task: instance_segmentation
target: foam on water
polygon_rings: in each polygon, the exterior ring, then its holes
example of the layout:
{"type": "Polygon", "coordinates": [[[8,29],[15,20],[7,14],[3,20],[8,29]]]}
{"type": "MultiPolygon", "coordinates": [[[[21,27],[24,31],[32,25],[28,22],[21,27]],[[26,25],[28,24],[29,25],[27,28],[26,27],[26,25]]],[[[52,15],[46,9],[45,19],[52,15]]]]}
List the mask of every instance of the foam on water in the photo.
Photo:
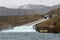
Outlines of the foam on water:
{"type": "Polygon", "coordinates": [[[35,29],[32,28],[32,24],[31,26],[17,26],[14,28],[9,30],[5,30],[1,32],[36,32],[35,29]]]}

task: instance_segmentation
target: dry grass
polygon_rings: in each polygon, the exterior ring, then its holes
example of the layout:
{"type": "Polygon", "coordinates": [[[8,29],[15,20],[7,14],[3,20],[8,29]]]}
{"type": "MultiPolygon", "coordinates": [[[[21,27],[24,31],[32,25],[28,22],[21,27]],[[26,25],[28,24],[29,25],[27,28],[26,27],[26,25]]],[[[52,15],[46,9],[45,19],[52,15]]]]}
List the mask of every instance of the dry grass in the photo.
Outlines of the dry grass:
{"type": "Polygon", "coordinates": [[[28,15],[24,16],[0,16],[0,29],[5,29],[11,27],[9,26],[13,26],[10,28],[16,27],[14,26],[19,26],[27,23],[32,22],[41,18],[43,18],[39,15],[28,15]]]}
{"type": "Polygon", "coordinates": [[[50,20],[47,20],[41,23],[34,25],[37,27],[47,27],[53,24],[54,21],[52,19],[48,19],[50,20]]]}
{"type": "MultiPolygon", "coordinates": [[[[60,15],[58,16],[57,16],[46,21],[35,25],[36,29],[37,28],[39,28],[44,27],[42,28],[47,27],[48,30],[53,33],[60,33],[60,15]]],[[[36,30],[39,31],[38,29],[36,30]]]]}

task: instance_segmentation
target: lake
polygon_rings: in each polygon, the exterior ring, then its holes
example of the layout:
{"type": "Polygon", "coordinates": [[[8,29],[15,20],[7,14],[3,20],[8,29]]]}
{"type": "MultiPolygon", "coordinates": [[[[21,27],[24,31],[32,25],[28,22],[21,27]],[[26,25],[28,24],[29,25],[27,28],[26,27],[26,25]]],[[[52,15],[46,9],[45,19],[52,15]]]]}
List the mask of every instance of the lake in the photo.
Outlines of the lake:
{"type": "Polygon", "coordinates": [[[56,34],[48,33],[44,33],[32,32],[1,32],[0,35],[0,40],[60,40],[60,34],[56,34]]]}

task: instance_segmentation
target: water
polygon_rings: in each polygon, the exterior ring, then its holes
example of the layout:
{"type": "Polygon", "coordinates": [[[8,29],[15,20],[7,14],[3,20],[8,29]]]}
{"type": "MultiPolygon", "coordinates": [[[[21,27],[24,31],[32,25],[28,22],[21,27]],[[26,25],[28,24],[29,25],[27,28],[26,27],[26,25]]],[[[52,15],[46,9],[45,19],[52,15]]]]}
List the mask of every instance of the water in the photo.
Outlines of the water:
{"type": "Polygon", "coordinates": [[[60,40],[60,34],[55,34],[47,33],[43,33],[31,32],[9,32],[11,33],[7,32],[9,33],[2,32],[1,34],[0,32],[0,40],[60,40]]]}
{"type": "Polygon", "coordinates": [[[21,26],[17,26],[12,29],[7,30],[9,29],[1,31],[2,32],[36,32],[35,28],[33,28],[35,24],[36,24],[40,23],[47,20],[49,19],[42,19],[29,23],[25,24],[21,26]]]}
{"type": "Polygon", "coordinates": [[[4,30],[0,32],[0,40],[60,40],[60,34],[56,34],[46,33],[39,33],[34,30],[36,29],[33,29],[33,26],[38,23],[40,23],[48,19],[42,20],[44,19],[40,20],[39,20],[25,25],[16,27],[12,29],[8,30],[4,30]]]}

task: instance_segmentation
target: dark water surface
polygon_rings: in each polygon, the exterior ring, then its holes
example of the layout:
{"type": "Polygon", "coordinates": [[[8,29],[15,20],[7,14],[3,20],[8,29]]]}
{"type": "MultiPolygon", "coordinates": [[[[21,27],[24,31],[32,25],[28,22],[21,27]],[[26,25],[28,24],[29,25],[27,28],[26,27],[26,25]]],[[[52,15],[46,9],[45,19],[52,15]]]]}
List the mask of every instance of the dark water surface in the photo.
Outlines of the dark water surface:
{"type": "Polygon", "coordinates": [[[50,33],[51,34],[47,33],[42,33],[30,32],[21,32],[13,33],[15,32],[11,33],[12,32],[8,33],[0,33],[0,40],[60,40],[60,34],[52,34],[50,33]]]}

